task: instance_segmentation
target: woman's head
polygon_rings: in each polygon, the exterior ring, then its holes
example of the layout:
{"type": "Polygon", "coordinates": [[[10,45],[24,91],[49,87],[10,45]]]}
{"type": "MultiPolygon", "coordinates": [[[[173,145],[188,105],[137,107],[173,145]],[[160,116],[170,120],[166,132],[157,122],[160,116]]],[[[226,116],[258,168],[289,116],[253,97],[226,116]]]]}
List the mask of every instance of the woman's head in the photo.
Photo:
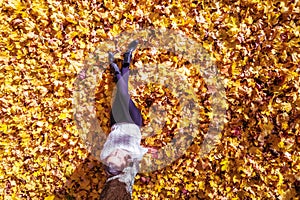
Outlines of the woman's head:
{"type": "Polygon", "coordinates": [[[104,165],[105,170],[107,174],[111,177],[111,176],[115,176],[120,174],[122,173],[122,169],[110,164],[111,165],[104,165]]]}
{"type": "Polygon", "coordinates": [[[112,176],[114,176],[120,174],[123,170],[128,164],[128,159],[129,161],[130,157],[127,152],[123,150],[117,149],[110,154],[106,160],[105,169],[108,174],[112,176]]]}

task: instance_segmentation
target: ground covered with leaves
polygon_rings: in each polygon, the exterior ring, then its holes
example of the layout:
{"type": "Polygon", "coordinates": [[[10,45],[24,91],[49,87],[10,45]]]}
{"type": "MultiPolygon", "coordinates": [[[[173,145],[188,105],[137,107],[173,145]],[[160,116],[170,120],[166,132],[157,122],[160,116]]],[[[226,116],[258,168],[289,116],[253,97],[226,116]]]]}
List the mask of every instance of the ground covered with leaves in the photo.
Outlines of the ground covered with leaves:
{"type": "MultiPolygon", "coordinates": [[[[165,168],[149,173],[137,174],[132,199],[300,199],[300,126],[300,64],[300,4],[297,0],[285,1],[270,0],[170,1],[116,1],[80,0],[76,1],[34,0],[23,1],[13,0],[1,0],[0,5],[0,135],[0,199],[98,199],[106,178],[102,165],[97,158],[89,153],[76,126],[72,105],[75,81],[78,77],[85,78],[85,69],[83,64],[87,57],[96,50],[100,42],[113,38],[124,31],[142,28],[165,28],[176,31],[180,31],[200,44],[207,50],[214,60],[225,88],[226,108],[226,120],[218,144],[208,153],[204,155],[201,151],[201,143],[208,129],[210,105],[210,91],[200,75],[190,63],[174,54],[160,50],[153,52],[149,49],[140,49],[135,52],[132,70],[142,68],[144,63],[167,64],[187,78],[194,88],[199,106],[203,109],[198,118],[200,132],[184,155],[165,168]]],[[[173,93],[159,84],[151,83],[135,88],[131,87],[131,95],[142,111],[145,125],[151,123],[151,105],[156,104],[160,106],[161,118],[153,123],[159,126],[161,122],[167,122],[160,132],[142,141],[143,145],[159,149],[171,140],[180,120],[180,103],[173,93]]],[[[112,81],[112,76],[106,69],[96,91],[97,116],[103,130],[108,134],[112,81]]],[[[148,132],[154,131],[148,127],[148,132]]]]}

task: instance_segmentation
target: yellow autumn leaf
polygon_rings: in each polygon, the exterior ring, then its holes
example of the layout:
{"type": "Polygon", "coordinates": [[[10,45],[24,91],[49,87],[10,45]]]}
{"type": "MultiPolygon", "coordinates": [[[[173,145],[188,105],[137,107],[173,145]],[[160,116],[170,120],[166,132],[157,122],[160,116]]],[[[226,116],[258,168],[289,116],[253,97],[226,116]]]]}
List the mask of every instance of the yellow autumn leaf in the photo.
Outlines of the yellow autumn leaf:
{"type": "Polygon", "coordinates": [[[289,127],[287,122],[283,122],[282,125],[281,125],[283,130],[287,130],[288,128],[289,127]]]}
{"type": "Polygon", "coordinates": [[[120,26],[118,24],[114,24],[112,30],[110,31],[112,35],[113,36],[117,36],[121,31],[120,26]]]}
{"type": "Polygon", "coordinates": [[[67,118],[68,114],[66,113],[61,113],[58,118],[60,119],[64,119],[67,118]]]}
{"type": "Polygon", "coordinates": [[[278,181],[277,186],[281,186],[282,185],[284,181],[282,180],[284,179],[282,174],[280,174],[282,173],[278,171],[277,174],[278,172],[278,181]]]}
{"type": "Polygon", "coordinates": [[[44,200],[54,200],[55,199],[55,195],[52,195],[45,197],[44,200]]]}
{"type": "Polygon", "coordinates": [[[74,23],[72,24],[77,24],[77,21],[76,21],[74,16],[70,14],[65,18],[68,22],[74,23]]]}
{"type": "Polygon", "coordinates": [[[11,199],[14,200],[21,200],[21,198],[19,198],[16,194],[12,194],[11,199]]]}
{"type": "Polygon", "coordinates": [[[229,169],[228,170],[229,163],[228,158],[226,158],[222,160],[220,164],[221,164],[221,171],[228,171],[229,169]]]}
{"type": "Polygon", "coordinates": [[[233,62],[231,68],[232,68],[232,72],[233,76],[236,76],[240,74],[240,70],[239,67],[238,67],[236,62],[233,62]]]}
{"type": "Polygon", "coordinates": [[[198,184],[199,189],[204,190],[205,188],[205,182],[203,181],[199,181],[198,184]]]}
{"type": "Polygon", "coordinates": [[[280,148],[284,148],[285,145],[283,140],[281,140],[278,144],[279,149],[280,148]]]}
{"type": "Polygon", "coordinates": [[[78,35],[78,32],[74,31],[72,31],[68,34],[71,39],[78,35]]]}
{"type": "Polygon", "coordinates": [[[203,47],[208,50],[211,50],[212,46],[212,44],[204,42],[203,43],[203,47]]]}
{"type": "Polygon", "coordinates": [[[73,172],[74,170],[72,166],[70,165],[68,165],[66,169],[65,174],[66,176],[70,176],[73,172]]]}
{"type": "Polygon", "coordinates": [[[210,186],[213,188],[218,188],[218,184],[216,183],[212,180],[210,181],[209,182],[210,186]]]}
{"type": "Polygon", "coordinates": [[[191,190],[192,192],[195,186],[193,183],[190,183],[185,186],[186,190],[191,192],[191,190]]]}
{"type": "Polygon", "coordinates": [[[1,132],[6,133],[7,132],[8,126],[5,124],[0,124],[0,131],[3,131],[1,132]]]}
{"type": "Polygon", "coordinates": [[[285,102],[281,104],[282,106],[282,110],[288,113],[289,112],[293,109],[292,108],[291,103],[287,102],[285,102]]]}

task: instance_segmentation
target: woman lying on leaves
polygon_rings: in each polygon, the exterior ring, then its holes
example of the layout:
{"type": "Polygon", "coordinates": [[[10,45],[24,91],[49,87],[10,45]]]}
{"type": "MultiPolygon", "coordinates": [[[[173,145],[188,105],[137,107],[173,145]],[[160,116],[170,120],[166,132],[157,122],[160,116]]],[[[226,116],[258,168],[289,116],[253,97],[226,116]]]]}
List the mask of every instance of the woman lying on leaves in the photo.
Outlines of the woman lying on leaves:
{"type": "Polygon", "coordinates": [[[105,143],[101,153],[101,159],[105,166],[105,170],[109,177],[105,184],[101,194],[100,199],[105,200],[124,200],[131,199],[133,185],[135,176],[138,172],[139,163],[144,155],[148,151],[151,153],[156,150],[150,148],[148,149],[140,146],[141,136],[140,128],[142,125],[142,117],[139,109],[138,109],[130,98],[128,91],[129,68],[132,57],[132,53],[136,48],[138,44],[137,39],[129,44],[127,52],[124,54],[124,58],[121,71],[114,61],[114,55],[109,51],[109,61],[111,70],[114,74],[114,80],[116,81],[117,87],[116,95],[112,106],[111,117],[111,131],[105,143]]]}

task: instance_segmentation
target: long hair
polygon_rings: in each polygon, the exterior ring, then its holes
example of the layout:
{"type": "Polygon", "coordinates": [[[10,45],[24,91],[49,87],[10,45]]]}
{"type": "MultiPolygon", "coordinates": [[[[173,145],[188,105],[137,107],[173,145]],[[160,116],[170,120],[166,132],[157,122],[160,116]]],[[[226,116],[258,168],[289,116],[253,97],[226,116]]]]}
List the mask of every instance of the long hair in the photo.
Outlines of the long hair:
{"type": "Polygon", "coordinates": [[[112,181],[106,182],[103,188],[100,196],[100,200],[131,200],[131,196],[130,193],[127,192],[125,183],[121,182],[117,179],[113,179],[112,181]]]}

